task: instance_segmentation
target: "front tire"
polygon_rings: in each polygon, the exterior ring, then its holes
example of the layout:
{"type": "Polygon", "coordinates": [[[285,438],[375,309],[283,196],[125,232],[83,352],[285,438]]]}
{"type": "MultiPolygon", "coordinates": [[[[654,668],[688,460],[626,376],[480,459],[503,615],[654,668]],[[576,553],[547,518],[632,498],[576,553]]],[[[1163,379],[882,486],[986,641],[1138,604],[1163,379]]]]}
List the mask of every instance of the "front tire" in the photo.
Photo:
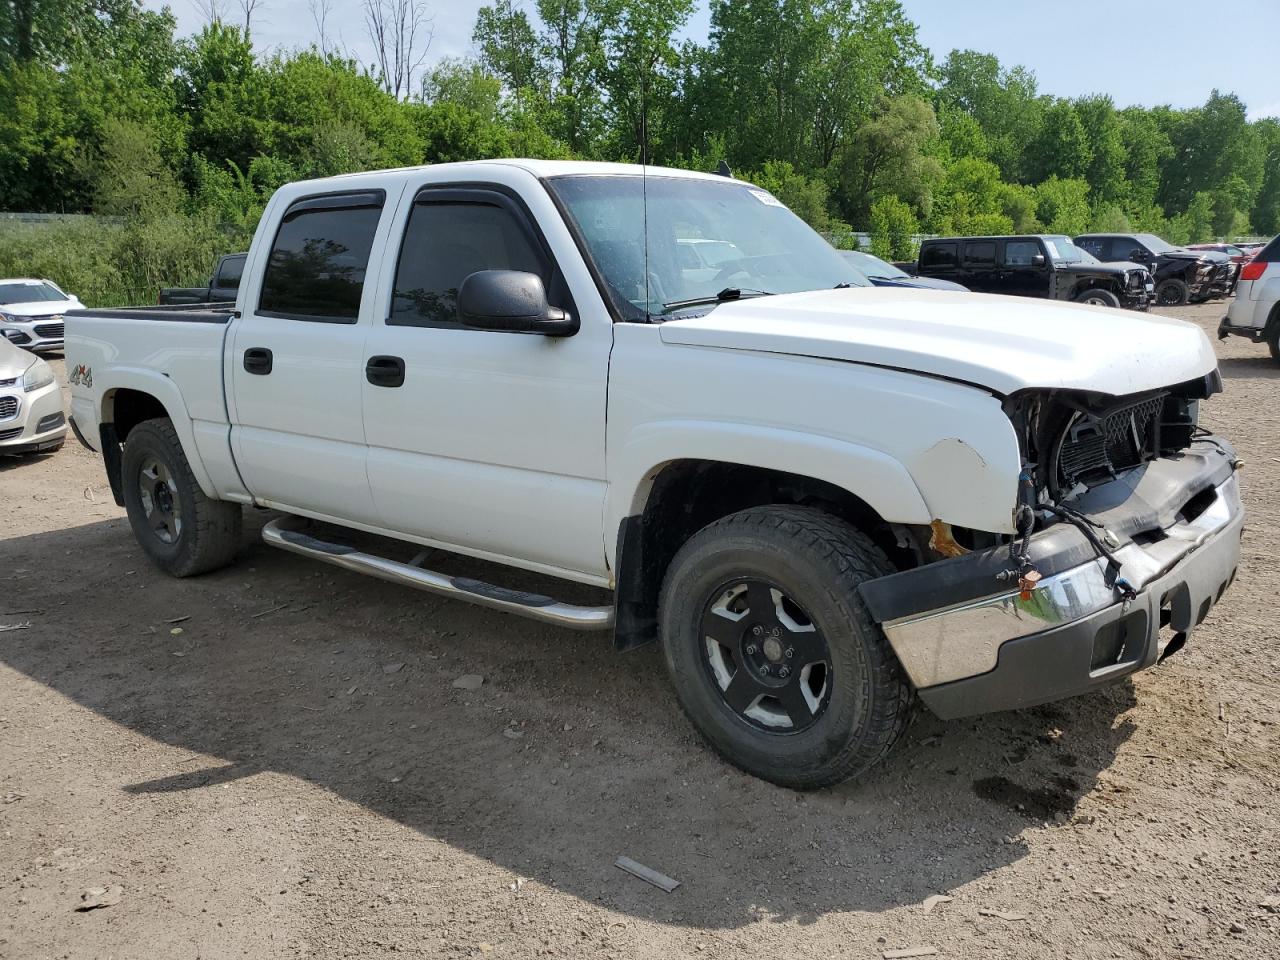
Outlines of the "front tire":
{"type": "Polygon", "coordinates": [[[204,494],[194,476],[170,419],[156,418],[139,424],[127,435],[122,460],[123,490],[127,515],[138,543],[158,567],[177,578],[213,571],[232,562],[241,541],[242,512],[240,505],[211,499],[204,494]]]}
{"type": "Polygon", "coordinates": [[[1100,288],[1094,288],[1085,291],[1076,297],[1076,302],[1082,304],[1118,308],[1121,304],[1119,299],[1113,292],[1100,288]]]}
{"type": "Polygon", "coordinates": [[[682,707],[696,728],[725,759],[749,773],[786,787],[814,790],[860,774],[883,759],[902,734],[910,718],[913,693],[881,629],[870,616],[857,591],[858,584],[894,571],[884,554],[862,532],[824,512],[804,507],[768,506],[745,510],[717,521],[694,535],[678,552],[667,573],[660,599],[660,629],[669,672],[682,707]]]}
{"type": "Polygon", "coordinates": [[[1189,299],[1189,287],[1184,281],[1176,279],[1168,279],[1163,281],[1156,287],[1155,294],[1156,303],[1161,306],[1176,306],[1185,305],[1189,299]]]}

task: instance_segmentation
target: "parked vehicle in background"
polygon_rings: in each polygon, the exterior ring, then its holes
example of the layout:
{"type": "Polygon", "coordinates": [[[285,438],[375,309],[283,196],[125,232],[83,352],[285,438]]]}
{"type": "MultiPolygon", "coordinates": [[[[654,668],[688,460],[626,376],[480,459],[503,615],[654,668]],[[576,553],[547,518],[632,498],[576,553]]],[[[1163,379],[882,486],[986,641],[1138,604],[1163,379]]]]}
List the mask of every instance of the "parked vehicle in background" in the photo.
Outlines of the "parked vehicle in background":
{"type": "Polygon", "coordinates": [[[80,299],[63,291],[49,279],[0,279],[0,334],[9,342],[34,353],[62,350],[64,336],[64,315],[67,310],[81,307],[80,299]]]}
{"type": "Polygon", "coordinates": [[[958,282],[971,291],[1062,300],[1093,305],[1146,310],[1153,289],[1149,271],[1135,263],[1102,263],[1072,244],[1069,238],[1059,235],[1019,235],[928,239],[922,242],[917,267],[918,276],[958,282]]]}
{"type": "Polygon", "coordinates": [[[1142,264],[1152,272],[1155,282],[1155,304],[1165,306],[1204,302],[1213,297],[1228,296],[1234,287],[1238,271],[1225,254],[1212,251],[1195,251],[1173,246],[1157,236],[1149,233],[1123,234],[1097,234],[1081,235],[1075,238],[1076,244],[1100,260],[1107,262],[1132,262],[1142,264]]]}
{"type": "Polygon", "coordinates": [[[1195,251],[1205,251],[1221,253],[1228,257],[1237,267],[1237,271],[1255,255],[1261,246],[1248,250],[1240,245],[1225,243],[1204,243],[1200,244],[1188,244],[1185,249],[1195,251]]]}
{"type": "Polygon", "coordinates": [[[1234,299],[1218,329],[1220,340],[1232,335],[1247,337],[1256,343],[1267,343],[1273,360],[1280,364],[1280,235],[1262,249],[1242,270],[1234,299]]]}
{"type": "Polygon", "coordinates": [[[51,453],[63,446],[67,429],[61,389],[48,362],[4,340],[0,340],[0,455],[51,453]]]}
{"type": "Polygon", "coordinates": [[[162,288],[157,302],[161,305],[174,305],[231,302],[235,300],[244,268],[247,253],[235,253],[220,257],[215,265],[214,271],[207,285],[196,288],[162,288]]]}
{"type": "Polygon", "coordinates": [[[935,291],[877,288],[770,193],[728,177],[628,165],[510,159],[374,172],[292,184],[278,189],[262,214],[236,303],[224,309],[88,310],[70,318],[73,423],[103,455],[110,484],[143,550],[162,570],[183,577],[227,566],[239,551],[243,504],[283,511],[261,530],[266,543],[324,563],[564,627],[612,629],[619,650],[658,640],[679,704],[715,750],[750,773],[800,789],[831,784],[879,763],[905,730],[916,696],[945,719],[1040,703],[1108,684],[1177,651],[1233,579],[1243,518],[1231,444],[1197,429],[1199,404],[1222,389],[1212,344],[1196,325],[1074,305],[935,291]],[[445,572],[420,567],[425,545],[612,591],[611,602],[583,605],[445,572]],[[721,240],[737,252],[710,276],[680,253],[684,238],[721,240]],[[362,546],[358,531],[390,538],[362,546]]]}
{"type": "Polygon", "coordinates": [[[875,286],[935,289],[968,292],[968,288],[956,282],[938,278],[914,276],[894,265],[866,252],[842,250],[841,255],[872,282],[875,286]]]}

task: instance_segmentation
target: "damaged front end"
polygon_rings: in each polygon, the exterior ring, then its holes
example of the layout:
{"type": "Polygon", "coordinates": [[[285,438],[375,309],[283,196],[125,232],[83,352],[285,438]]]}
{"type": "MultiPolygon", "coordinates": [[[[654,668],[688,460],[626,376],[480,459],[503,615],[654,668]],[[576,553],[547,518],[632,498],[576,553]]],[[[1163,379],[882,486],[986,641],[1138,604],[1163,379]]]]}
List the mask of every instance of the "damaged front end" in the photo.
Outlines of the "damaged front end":
{"type": "Polygon", "coordinates": [[[862,594],[925,703],[944,719],[1030,705],[1080,693],[1146,667],[1179,648],[1235,577],[1243,518],[1233,448],[1197,426],[1198,403],[1222,389],[1216,370],[1205,378],[1137,395],[1114,397],[1071,391],[1024,391],[1006,399],[1004,407],[1019,437],[1023,463],[1012,536],[968,536],[973,549],[863,584],[862,594]]]}

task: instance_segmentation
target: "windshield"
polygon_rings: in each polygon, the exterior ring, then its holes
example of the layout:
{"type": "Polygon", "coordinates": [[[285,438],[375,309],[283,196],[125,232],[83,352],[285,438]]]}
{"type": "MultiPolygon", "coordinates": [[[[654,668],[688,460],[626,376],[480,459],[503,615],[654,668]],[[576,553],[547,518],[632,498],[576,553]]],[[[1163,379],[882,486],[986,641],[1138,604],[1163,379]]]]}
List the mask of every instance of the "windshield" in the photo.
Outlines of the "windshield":
{"type": "Polygon", "coordinates": [[[1166,253],[1178,249],[1157,236],[1152,234],[1138,234],[1137,239],[1147,247],[1150,252],[1157,254],[1166,253]]]}
{"type": "Polygon", "coordinates": [[[873,255],[858,251],[841,251],[843,257],[852,265],[866,276],[885,279],[909,278],[909,274],[887,262],[873,255]]]}
{"type": "Polygon", "coordinates": [[[813,230],[767,192],[738,182],[669,177],[659,174],[643,178],[632,175],[574,175],[552,178],[549,182],[576,226],[588,253],[620,313],[627,319],[659,317],[695,307],[713,306],[721,293],[730,291],[743,296],[798,292],[840,286],[869,286],[869,281],[813,230]]]}
{"type": "Polygon", "coordinates": [[[1093,255],[1078,247],[1067,236],[1050,236],[1043,239],[1051,259],[1056,262],[1092,264],[1100,263],[1093,255]]]}
{"type": "Polygon", "coordinates": [[[37,302],[60,301],[67,299],[66,295],[50,283],[42,282],[0,282],[0,304],[4,305],[37,302]]]}

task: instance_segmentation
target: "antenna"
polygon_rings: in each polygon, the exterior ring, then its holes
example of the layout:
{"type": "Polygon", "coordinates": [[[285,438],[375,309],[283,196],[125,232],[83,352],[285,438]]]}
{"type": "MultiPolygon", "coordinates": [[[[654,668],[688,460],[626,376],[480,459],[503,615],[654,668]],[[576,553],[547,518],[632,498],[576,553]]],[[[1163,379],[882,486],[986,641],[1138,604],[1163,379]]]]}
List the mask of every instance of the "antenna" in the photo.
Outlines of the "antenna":
{"type": "Polygon", "coordinates": [[[647,214],[647,174],[648,152],[647,107],[647,72],[641,77],[640,92],[641,96],[640,111],[640,121],[641,135],[640,152],[642,184],[642,212],[644,287],[646,320],[653,321],[649,310],[650,304],[649,237],[647,214]]]}

